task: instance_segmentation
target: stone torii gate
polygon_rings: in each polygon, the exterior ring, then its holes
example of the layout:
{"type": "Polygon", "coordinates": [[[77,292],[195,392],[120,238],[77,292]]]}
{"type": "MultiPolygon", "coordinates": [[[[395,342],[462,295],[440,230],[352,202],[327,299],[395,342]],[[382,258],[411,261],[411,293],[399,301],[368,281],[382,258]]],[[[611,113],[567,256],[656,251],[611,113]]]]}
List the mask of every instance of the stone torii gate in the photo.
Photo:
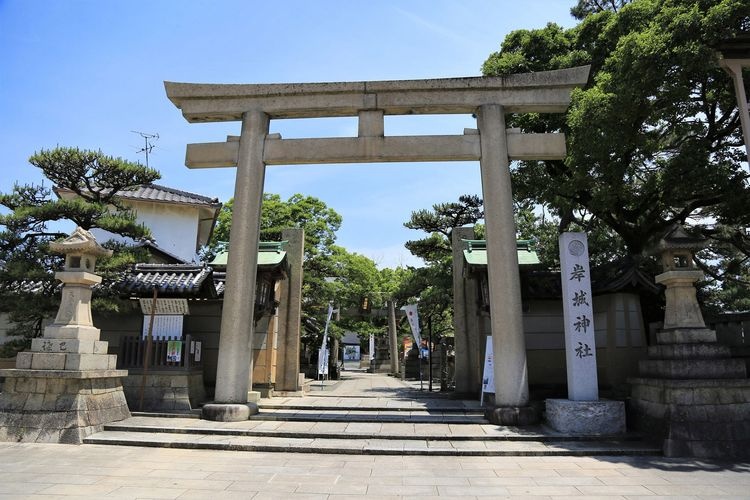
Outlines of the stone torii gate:
{"type": "MultiPolygon", "coordinates": [[[[219,420],[244,420],[252,409],[247,403],[250,359],[249,338],[252,334],[256,265],[262,197],[266,165],[297,164],[450,161],[479,160],[484,200],[494,354],[495,404],[502,409],[523,408],[528,404],[528,385],[509,163],[513,160],[562,159],[565,154],[564,134],[523,134],[505,127],[505,113],[563,113],[568,107],[572,89],[587,83],[589,66],[568,69],[506,76],[394,81],[288,84],[199,84],[164,82],[168,98],[180,109],[188,123],[242,121],[240,137],[228,137],[226,142],[187,145],[186,164],[189,168],[237,167],[234,197],[234,221],[230,237],[226,287],[221,325],[215,401],[203,416],[219,420]],[[476,114],[479,129],[466,129],[463,135],[385,137],[383,115],[406,115],[410,114],[476,114]],[[346,138],[284,139],[278,134],[268,134],[270,119],[331,117],[358,116],[358,137],[346,138]]],[[[517,423],[513,418],[500,423],[517,423]]]]}

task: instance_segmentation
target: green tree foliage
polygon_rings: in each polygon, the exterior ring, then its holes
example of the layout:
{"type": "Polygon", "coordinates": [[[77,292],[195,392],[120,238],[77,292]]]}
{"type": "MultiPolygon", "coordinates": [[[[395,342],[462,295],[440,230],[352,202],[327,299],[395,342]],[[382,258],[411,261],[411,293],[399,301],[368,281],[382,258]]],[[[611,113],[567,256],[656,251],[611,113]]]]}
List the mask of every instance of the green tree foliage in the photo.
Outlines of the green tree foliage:
{"type": "MultiPolygon", "coordinates": [[[[317,345],[320,339],[329,302],[333,302],[340,311],[339,320],[331,326],[331,332],[334,337],[349,329],[365,335],[373,332],[382,333],[384,322],[370,315],[370,311],[382,308],[385,301],[398,287],[397,281],[401,275],[399,271],[389,270],[379,271],[373,261],[365,256],[350,252],[335,244],[337,231],[342,223],[342,218],[337,212],[315,197],[296,194],[284,201],[278,194],[264,193],[262,206],[260,239],[267,241],[280,241],[282,229],[295,227],[305,229],[303,296],[303,322],[305,326],[303,338],[309,345],[317,345]],[[369,304],[366,311],[361,307],[365,298],[369,304]]],[[[222,208],[207,256],[223,248],[230,235],[234,202],[230,200],[222,208]]]]}
{"type": "MultiPolygon", "coordinates": [[[[336,233],[342,222],[340,214],[315,197],[296,194],[284,201],[278,194],[264,193],[263,197],[260,227],[260,239],[264,241],[281,241],[281,231],[285,228],[302,228],[305,232],[304,259],[305,273],[303,283],[303,316],[307,331],[312,335],[317,335],[316,325],[320,324],[320,317],[325,318],[328,302],[334,299],[335,291],[328,277],[334,276],[334,270],[330,257],[333,253],[336,233]]],[[[230,199],[221,209],[206,257],[209,257],[218,250],[223,250],[230,237],[233,212],[233,199],[230,199]]]]}
{"type": "MultiPolygon", "coordinates": [[[[40,334],[45,319],[53,316],[58,306],[58,283],[54,278],[54,270],[62,266],[62,257],[49,254],[49,242],[65,235],[49,227],[58,221],[71,221],[85,229],[100,228],[119,235],[137,238],[148,236],[149,230],[135,221],[135,215],[119,202],[118,193],[159,179],[158,171],[98,152],[59,147],[51,150],[41,150],[30,157],[29,162],[36,167],[54,184],[60,197],[55,198],[51,189],[37,185],[15,185],[10,193],[0,194],[0,204],[7,210],[0,217],[0,312],[8,313],[13,326],[9,334],[24,336],[22,341],[6,346],[5,355],[26,347],[29,338],[40,334]]],[[[143,257],[121,245],[111,244],[118,251],[110,259],[100,259],[99,272],[103,274],[114,273],[143,257]]],[[[103,308],[111,308],[115,305],[100,296],[93,305],[103,308]]]]}
{"type": "MultiPolygon", "coordinates": [[[[500,51],[491,55],[483,65],[484,75],[549,70],[591,63],[592,69],[589,85],[573,93],[568,115],[539,115],[509,116],[508,124],[530,132],[565,131],[568,141],[568,155],[564,161],[522,162],[512,172],[516,198],[545,206],[558,220],[562,231],[576,224],[580,227],[605,227],[618,235],[626,252],[639,259],[648,254],[659,237],[674,223],[690,224],[711,240],[713,252],[707,252],[706,257],[719,255],[718,247],[735,262],[748,262],[750,242],[744,230],[750,222],[750,188],[747,168],[742,166],[743,152],[738,110],[731,80],[718,65],[717,44],[750,27],[750,4],[744,0],[580,0],[572,12],[582,22],[569,30],[550,23],[542,29],[514,31],[505,38],[500,51]]],[[[702,266],[716,277],[731,281],[743,273],[718,275],[706,260],[702,266]]]]}
{"type": "MultiPolygon", "coordinates": [[[[305,232],[305,257],[308,259],[329,253],[336,240],[336,231],[340,228],[342,221],[341,216],[322,201],[317,198],[296,193],[284,202],[278,194],[264,193],[263,197],[260,232],[260,240],[277,241],[281,239],[281,231],[286,228],[302,228],[305,232]]],[[[233,199],[230,199],[221,209],[210,245],[215,247],[229,241],[232,220],[233,206],[233,199]]]]}
{"type": "Polygon", "coordinates": [[[423,259],[427,265],[423,267],[410,269],[410,275],[403,283],[397,295],[404,302],[419,298],[420,319],[432,318],[433,333],[439,335],[452,331],[452,261],[451,236],[453,228],[475,224],[484,217],[481,199],[475,195],[462,195],[457,202],[435,204],[430,211],[425,209],[412,212],[410,220],[404,223],[405,227],[426,232],[427,236],[421,239],[408,241],[405,246],[412,254],[423,259]]]}
{"type": "Polygon", "coordinates": [[[388,317],[381,313],[386,309],[386,301],[392,298],[398,288],[404,272],[402,269],[393,270],[389,269],[378,270],[374,261],[367,257],[356,253],[352,253],[339,246],[333,246],[328,260],[332,274],[327,279],[329,298],[341,312],[333,332],[339,334],[345,331],[354,331],[366,338],[370,334],[385,335],[388,317]],[[380,310],[381,314],[375,312],[380,310]]]}

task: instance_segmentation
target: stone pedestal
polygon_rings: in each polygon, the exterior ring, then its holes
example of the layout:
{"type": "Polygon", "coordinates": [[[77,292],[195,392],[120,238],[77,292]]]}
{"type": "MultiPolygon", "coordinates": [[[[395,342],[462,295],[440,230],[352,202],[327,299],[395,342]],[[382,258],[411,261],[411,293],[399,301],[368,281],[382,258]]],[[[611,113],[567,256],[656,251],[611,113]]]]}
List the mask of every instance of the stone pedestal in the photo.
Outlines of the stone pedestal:
{"type": "Polygon", "coordinates": [[[750,384],[743,359],[731,359],[729,347],[707,343],[682,343],[651,346],[648,351],[649,359],[640,362],[639,369],[641,377],[629,379],[632,386],[630,405],[631,420],[635,428],[655,435],[664,439],[663,448],[666,456],[687,456],[717,458],[750,458],[750,384]]]}
{"type": "Polygon", "coordinates": [[[6,377],[4,390],[0,397],[0,441],[69,443],[80,444],[86,436],[102,430],[104,424],[129,418],[130,414],[119,378],[128,375],[126,370],[69,371],[57,370],[0,369],[0,377],[6,377]]]}
{"type": "MultiPolygon", "coordinates": [[[[0,396],[0,440],[32,442],[54,442],[79,443],[87,436],[103,429],[103,424],[128,418],[130,414],[120,379],[128,375],[127,370],[116,370],[116,355],[107,355],[107,342],[99,340],[99,330],[91,325],[60,324],[55,323],[45,328],[44,337],[32,341],[31,351],[19,353],[16,359],[16,369],[0,370],[0,377],[7,377],[4,389],[0,396]]],[[[69,306],[64,287],[60,314],[56,321],[70,321],[72,311],[81,311],[78,307],[69,306]]]]}
{"type": "Polygon", "coordinates": [[[158,371],[149,370],[143,393],[143,406],[140,406],[141,390],[143,383],[143,370],[131,370],[123,380],[123,389],[130,407],[142,411],[173,412],[190,412],[206,400],[206,396],[202,371],[158,371]]]}
{"type": "Polygon", "coordinates": [[[540,421],[540,409],[533,406],[503,406],[490,408],[485,411],[485,418],[492,423],[498,425],[523,426],[538,424],[540,421]]]}
{"type": "Polygon", "coordinates": [[[546,399],[546,421],[554,429],[565,434],[590,435],[615,435],[625,433],[626,429],[625,406],[624,402],[608,400],[584,401],[574,401],[566,399],[546,399]]]}
{"type": "Polygon", "coordinates": [[[207,404],[202,407],[202,418],[207,420],[229,422],[242,421],[247,420],[250,415],[258,414],[258,408],[256,404],[248,402],[243,404],[207,404]]]}

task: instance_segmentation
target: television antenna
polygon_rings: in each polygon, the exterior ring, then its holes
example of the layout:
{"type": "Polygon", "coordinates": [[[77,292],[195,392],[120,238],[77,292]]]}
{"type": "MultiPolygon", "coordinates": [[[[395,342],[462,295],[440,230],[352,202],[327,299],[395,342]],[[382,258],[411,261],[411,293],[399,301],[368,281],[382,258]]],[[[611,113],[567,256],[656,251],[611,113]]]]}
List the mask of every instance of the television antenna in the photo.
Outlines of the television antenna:
{"type": "Polygon", "coordinates": [[[149,167],[149,155],[155,146],[153,143],[160,138],[158,133],[153,134],[137,131],[132,131],[130,132],[138,134],[143,138],[145,142],[144,147],[138,150],[137,153],[145,153],[145,163],[146,167],[149,167]]]}

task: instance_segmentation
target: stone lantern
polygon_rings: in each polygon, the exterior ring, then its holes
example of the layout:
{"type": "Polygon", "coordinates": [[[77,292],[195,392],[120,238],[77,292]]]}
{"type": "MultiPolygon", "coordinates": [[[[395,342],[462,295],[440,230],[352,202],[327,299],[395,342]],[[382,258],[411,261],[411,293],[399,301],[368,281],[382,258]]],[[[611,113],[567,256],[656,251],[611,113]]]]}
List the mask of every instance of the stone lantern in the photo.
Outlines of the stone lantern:
{"type": "MultiPolygon", "coordinates": [[[[63,283],[61,303],[54,323],[45,328],[43,339],[54,339],[77,340],[76,345],[80,347],[82,341],[86,344],[99,341],[100,330],[93,326],[90,307],[92,290],[92,286],[101,283],[101,277],[93,274],[97,257],[112,255],[112,251],[101,247],[90,232],[78,227],[68,238],[50,244],[51,251],[65,255],[64,270],[56,273],[55,277],[63,283]]],[[[95,368],[114,368],[114,366],[103,366],[101,361],[95,368]]],[[[36,343],[50,345],[42,339],[36,339],[36,343]]],[[[84,349],[83,353],[95,354],[94,350],[84,349]]],[[[66,369],[74,368],[66,363],[66,369]]],[[[106,353],[106,346],[102,352],[106,353]]],[[[80,365],[77,369],[83,369],[80,365]]]]}
{"type": "Polygon", "coordinates": [[[50,244],[51,250],[65,254],[65,268],[54,276],[63,283],[61,302],[55,321],[46,327],[42,338],[33,339],[30,351],[19,353],[16,359],[16,369],[0,370],[0,377],[6,377],[4,392],[0,393],[0,441],[52,442],[79,443],[87,436],[102,429],[104,424],[128,418],[130,414],[121,384],[121,378],[127,375],[127,370],[116,370],[116,355],[108,354],[108,342],[99,340],[100,330],[93,325],[91,311],[92,286],[101,282],[101,277],[93,274],[97,257],[111,255],[111,251],[100,246],[88,231],[78,227],[67,239],[50,244]]]}
{"type": "Polygon", "coordinates": [[[705,246],[705,240],[690,234],[679,225],[675,225],[665,234],[656,247],[661,257],[663,272],[655,277],[656,282],[665,285],[666,306],[663,329],[656,333],[656,345],[648,346],[648,359],[639,361],[639,376],[630,378],[631,390],[629,419],[635,428],[663,440],[663,451],[666,456],[687,456],[721,458],[747,458],[750,439],[750,382],[744,360],[732,357],[730,348],[717,343],[715,331],[707,329],[696,298],[695,284],[704,274],[693,265],[694,253],[705,246]]]}
{"type": "Polygon", "coordinates": [[[696,252],[705,247],[705,239],[690,234],[681,226],[675,225],[664,235],[656,246],[660,254],[663,272],[655,277],[655,282],[666,286],[665,294],[666,302],[664,324],[662,330],[657,333],[657,343],[661,344],[703,342],[716,342],[716,335],[714,331],[707,329],[696,297],[695,283],[703,277],[703,272],[695,268],[693,256],[696,252]]]}

